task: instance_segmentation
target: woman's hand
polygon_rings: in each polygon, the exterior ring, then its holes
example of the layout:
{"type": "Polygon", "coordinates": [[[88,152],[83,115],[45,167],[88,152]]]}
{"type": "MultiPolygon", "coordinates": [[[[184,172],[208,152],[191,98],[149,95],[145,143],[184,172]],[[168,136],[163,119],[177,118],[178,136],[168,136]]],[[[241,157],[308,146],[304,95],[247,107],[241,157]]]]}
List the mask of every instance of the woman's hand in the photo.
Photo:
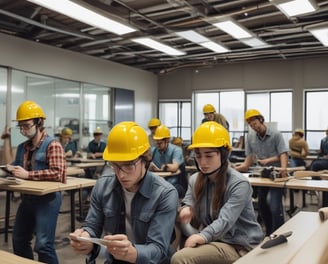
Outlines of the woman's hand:
{"type": "Polygon", "coordinates": [[[179,215],[179,219],[182,224],[190,223],[191,220],[193,216],[193,211],[191,207],[187,206],[188,207],[183,207],[180,211],[179,215]]]}
{"type": "Polygon", "coordinates": [[[185,247],[196,247],[197,245],[201,245],[206,243],[206,242],[203,236],[202,236],[198,234],[193,234],[195,235],[192,235],[188,238],[187,239],[185,243],[185,247]]]}

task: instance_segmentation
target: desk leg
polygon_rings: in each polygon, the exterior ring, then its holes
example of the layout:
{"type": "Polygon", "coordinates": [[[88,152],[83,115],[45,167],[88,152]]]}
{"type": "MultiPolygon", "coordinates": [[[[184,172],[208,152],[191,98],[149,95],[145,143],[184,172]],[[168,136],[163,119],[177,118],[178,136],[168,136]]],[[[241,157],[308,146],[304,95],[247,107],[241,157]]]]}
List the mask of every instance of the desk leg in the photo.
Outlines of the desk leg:
{"type": "Polygon", "coordinates": [[[71,210],[71,231],[74,232],[75,228],[75,201],[74,197],[75,199],[75,190],[71,190],[70,193],[70,200],[71,206],[70,204],[71,210]]]}
{"type": "Polygon", "coordinates": [[[11,191],[6,191],[6,196],[5,213],[5,219],[4,236],[4,240],[7,244],[8,240],[9,227],[10,211],[10,201],[11,191]]]}
{"type": "Polygon", "coordinates": [[[83,213],[83,203],[82,198],[83,200],[82,195],[83,191],[81,187],[79,190],[79,201],[80,213],[80,217],[82,220],[84,216],[83,213]]]}

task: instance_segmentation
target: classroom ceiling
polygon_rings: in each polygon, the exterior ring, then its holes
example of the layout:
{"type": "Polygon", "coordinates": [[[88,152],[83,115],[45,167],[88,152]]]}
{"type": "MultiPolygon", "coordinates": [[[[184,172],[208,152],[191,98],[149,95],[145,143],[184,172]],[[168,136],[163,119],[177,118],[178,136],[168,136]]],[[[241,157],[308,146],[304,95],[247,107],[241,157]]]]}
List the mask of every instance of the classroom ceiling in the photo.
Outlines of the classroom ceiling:
{"type": "Polygon", "coordinates": [[[109,14],[111,18],[123,20],[138,31],[120,36],[91,26],[24,0],[0,0],[0,32],[37,42],[123,64],[161,74],[184,68],[193,68],[210,67],[214,65],[225,63],[271,60],[281,60],[328,55],[328,47],[324,47],[307,29],[314,26],[328,25],[328,1],[317,0],[318,9],[311,13],[294,17],[287,17],[271,1],[215,0],[94,0],[75,1],[86,3],[109,14]],[[264,48],[252,48],[215,27],[209,22],[226,17],[232,18],[252,32],[259,38],[270,45],[264,48]],[[231,51],[224,53],[215,53],[201,46],[176,35],[175,32],[190,30],[194,30],[211,40],[222,44],[231,51]],[[148,36],[185,52],[183,56],[169,56],[131,41],[133,37],[148,36]]]}

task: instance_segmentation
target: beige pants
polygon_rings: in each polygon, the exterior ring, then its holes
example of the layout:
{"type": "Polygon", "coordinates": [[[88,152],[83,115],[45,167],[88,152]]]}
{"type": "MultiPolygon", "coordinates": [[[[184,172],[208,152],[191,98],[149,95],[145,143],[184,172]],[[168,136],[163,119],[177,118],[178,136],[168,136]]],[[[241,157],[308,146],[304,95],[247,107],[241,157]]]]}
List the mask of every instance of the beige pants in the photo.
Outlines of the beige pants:
{"type": "Polygon", "coordinates": [[[174,254],[171,260],[171,264],[228,264],[232,263],[248,252],[246,249],[236,249],[234,246],[220,242],[211,242],[211,243],[198,246],[194,248],[184,248],[180,250],[174,254]]]}

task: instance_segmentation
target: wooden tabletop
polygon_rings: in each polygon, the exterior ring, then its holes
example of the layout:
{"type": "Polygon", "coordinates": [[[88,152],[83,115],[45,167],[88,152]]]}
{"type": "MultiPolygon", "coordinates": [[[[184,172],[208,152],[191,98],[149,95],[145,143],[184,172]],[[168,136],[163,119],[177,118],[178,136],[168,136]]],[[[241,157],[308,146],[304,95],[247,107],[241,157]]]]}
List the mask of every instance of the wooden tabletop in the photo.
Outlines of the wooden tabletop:
{"type": "MultiPolygon", "coordinates": [[[[287,238],[288,242],[266,249],[261,249],[260,247],[262,243],[243,257],[236,261],[235,264],[281,264],[288,263],[309,238],[319,229],[322,224],[318,212],[305,212],[301,211],[294,216],[290,219],[282,226],[273,233],[276,234],[281,234],[290,231],[294,232],[291,236],[287,238]]],[[[302,263],[316,263],[314,262],[299,262],[302,263]]]]}
{"type": "Polygon", "coordinates": [[[61,191],[69,190],[78,189],[85,187],[91,187],[95,185],[96,181],[97,180],[91,179],[71,177],[68,176],[66,184],[58,182],[42,181],[34,181],[26,180],[22,183],[18,185],[0,185],[1,190],[8,190],[22,193],[26,194],[39,195],[43,195],[54,192],[61,191]]]}
{"type": "MultiPolygon", "coordinates": [[[[324,191],[328,191],[328,181],[326,180],[322,180],[302,179],[296,179],[290,178],[289,180],[276,182],[271,180],[272,179],[257,177],[248,177],[249,180],[252,186],[273,187],[304,190],[324,191]]],[[[242,174],[247,177],[249,175],[247,174],[242,174]]]]}
{"type": "Polygon", "coordinates": [[[66,158],[66,162],[67,161],[74,163],[98,163],[100,162],[104,163],[106,162],[102,159],[94,159],[78,158],[66,158]]]}
{"type": "Polygon", "coordinates": [[[39,264],[43,262],[40,262],[24,258],[21,257],[13,254],[12,253],[1,250],[0,251],[0,256],[1,264],[39,264]]]}
{"type": "Polygon", "coordinates": [[[106,164],[105,163],[104,161],[99,161],[98,159],[98,162],[82,163],[75,163],[72,165],[81,169],[95,167],[102,167],[106,164]]]}

